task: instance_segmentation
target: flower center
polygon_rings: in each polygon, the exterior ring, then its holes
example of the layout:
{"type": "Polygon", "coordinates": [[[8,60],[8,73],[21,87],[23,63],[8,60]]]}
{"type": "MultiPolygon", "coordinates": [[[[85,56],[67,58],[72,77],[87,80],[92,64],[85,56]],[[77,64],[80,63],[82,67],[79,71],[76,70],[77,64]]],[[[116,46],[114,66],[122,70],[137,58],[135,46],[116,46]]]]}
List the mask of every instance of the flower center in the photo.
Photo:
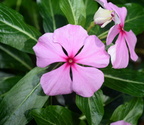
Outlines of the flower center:
{"type": "Polygon", "coordinates": [[[68,60],[69,63],[73,63],[73,60],[71,59],[68,60]]]}
{"type": "Polygon", "coordinates": [[[124,34],[125,32],[123,28],[123,26],[119,25],[119,29],[121,34],[124,34]]]}
{"type": "Polygon", "coordinates": [[[75,62],[74,58],[68,57],[66,62],[70,65],[73,65],[75,62]]]}

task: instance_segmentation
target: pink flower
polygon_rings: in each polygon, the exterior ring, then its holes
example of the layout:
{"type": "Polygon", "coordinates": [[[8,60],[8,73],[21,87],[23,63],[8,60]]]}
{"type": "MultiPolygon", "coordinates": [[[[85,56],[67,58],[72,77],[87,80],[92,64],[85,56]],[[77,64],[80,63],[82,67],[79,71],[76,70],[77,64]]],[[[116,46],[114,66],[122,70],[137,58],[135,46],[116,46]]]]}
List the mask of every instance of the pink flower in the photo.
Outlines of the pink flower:
{"type": "Polygon", "coordinates": [[[131,125],[131,124],[122,120],[120,121],[114,122],[109,125],[131,125]]]}
{"type": "Polygon", "coordinates": [[[107,66],[109,62],[109,55],[106,53],[104,44],[95,36],[93,35],[89,36],[87,33],[81,26],[68,24],[70,25],[65,26],[54,31],[54,33],[47,33],[40,37],[37,44],[32,48],[34,49],[37,59],[37,66],[40,67],[45,67],[53,63],[57,62],[61,62],[65,63],[58,68],[54,70],[47,73],[43,74],[40,80],[41,85],[45,93],[45,94],[53,96],[53,95],[68,94],[74,91],[75,92],[79,95],[83,96],[84,97],[89,97],[93,95],[102,85],[104,81],[104,74],[98,69],[96,68],[102,68],[107,66]],[[81,65],[87,65],[88,66],[83,66],[81,65]],[[62,51],[65,50],[66,52],[62,51]]]}
{"type": "Polygon", "coordinates": [[[124,30],[124,26],[125,20],[127,13],[127,11],[125,7],[120,8],[113,4],[109,2],[108,4],[106,0],[97,0],[103,7],[107,9],[115,11],[114,12],[115,18],[113,19],[115,22],[115,24],[109,31],[106,42],[108,46],[109,45],[110,45],[116,36],[118,35],[118,37],[114,45],[113,45],[108,49],[108,53],[109,53],[111,57],[111,61],[113,66],[113,68],[123,68],[127,67],[127,66],[129,62],[129,56],[134,61],[136,61],[138,58],[137,54],[135,52],[135,47],[137,40],[136,36],[135,35],[131,29],[129,32],[128,32],[124,30]]]}

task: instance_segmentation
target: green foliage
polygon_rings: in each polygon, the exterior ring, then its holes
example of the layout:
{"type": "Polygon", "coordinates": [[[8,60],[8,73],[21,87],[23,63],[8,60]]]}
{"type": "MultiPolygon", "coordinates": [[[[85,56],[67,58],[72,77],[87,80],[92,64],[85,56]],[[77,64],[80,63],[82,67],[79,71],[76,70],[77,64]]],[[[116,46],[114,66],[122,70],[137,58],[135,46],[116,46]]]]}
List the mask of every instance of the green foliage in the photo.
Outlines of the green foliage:
{"type": "Polygon", "coordinates": [[[116,121],[123,120],[132,124],[133,125],[137,125],[137,122],[140,116],[142,115],[144,106],[143,107],[144,102],[143,104],[143,99],[141,98],[135,98],[133,99],[129,102],[124,103],[126,104],[121,105],[116,109],[111,117],[112,122],[113,121],[116,121]]]}
{"type": "Polygon", "coordinates": [[[85,5],[83,1],[84,0],[76,0],[78,1],[74,0],[59,0],[60,7],[62,11],[66,17],[69,23],[71,24],[80,25],[84,26],[86,18],[86,10],[85,5]]]}
{"type": "Polygon", "coordinates": [[[9,46],[8,46],[1,44],[0,45],[0,61],[1,59],[0,68],[3,69],[13,69],[20,70],[24,71],[31,70],[33,66],[32,62],[29,56],[25,53],[17,50],[9,46]]]}
{"type": "Polygon", "coordinates": [[[23,21],[23,17],[20,14],[13,10],[9,8],[2,4],[0,4],[0,24],[1,22],[0,29],[0,42],[11,46],[19,50],[26,52],[33,53],[32,48],[37,41],[37,39],[40,35],[40,33],[34,28],[28,25],[23,21]]]}
{"type": "Polygon", "coordinates": [[[47,100],[48,96],[46,96],[41,92],[41,88],[39,82],[39,78],[44,71],[44,69],[39,68],[35,68],[32,70],[26,75],[17,83],[13,86],[11,90],[6,94],[0,104],[0,113],[1,111],[0,118],[0,124],[6,125],[10,124],[15,125],[25,125],[30,120],[30,116],[28,114],[29,110],[33,109],[34,108],[41,108],[47,100]]]}
{"type": "Polygon", "coordinates": [[[39,27],[40,19],[38,8],[36,2],[33,0],[28,0],[30,1],[24,0],[4,0],[3,3],[7,6],[14,9],[22,14],[24,17],[25,22],[31,25],[36,27],[36,28],[40,30],[40,25],[39,27]]]}
{"type": "Polygon", "coordinates": [[[103,107],[104,105],[103,94],[101,90],[100,90],[96,92],[93,96],[89,98],[85,98],[78,96],[77,95],[76,102],[76,103],[79,108],[86,117],[88,121],[89,125],[99,125],[99,124],[101,121],[104,114],[104,107],[103,107]]]}
{"type": "Polygon", "coordinates": [[[129,4],[125,4],[126,9],[127,7],[128,13],[125,24],[125,28],[127,31],[132,30],[135,34],[139,34],[143,32],[144,30],[144,25],[143,21],[144,17],[144,9],[141,5],[132,3],[127,3],[129,4]]]}
{"type": "Polygon", "coordinates": [[[40,10],[40,13],[43,19],[43,27],[45,32],[53,32],[56,28],[61,26],[65,24],[64,22],[65,18],[64,18],[59,6],[59,0],[37,0],[38,5],[40,10]]]}
{"type": "Polygon", "coordinates": [[[94,15],[98,8],[98,5],[95,1],[91,0],[84,0],[84,1],[86,8],[86,21],[85,26],[87,29],[92,21],[93,21],[94,15]]]}
{"type": "Polygon", "coordinates": [[[0,72],[0,97],[5,96],[3,94],[5,93],[6,95],[6,91],[7,92],[20,80],[21,76],[15,76],[15,75],[2,72],[0,72]]]}
{"type": "Polygon", "coordinates": [[[31,111],[32,116],[34,117],[38,125],[78,125],[80,124],[80,120],[78,120],[78,115],[63,107],[59,106],[48,106],[47,108],[43,109],[36,109],[31,111]]]}
{"type": "Polygon", "coordinates": [[[103,70],[105,74],[105,80],[104,85],[108,87],[124,93],[125,93],[138,97],[143,97],[144,95],[144,72],[142,71],[136,71],[128,69],[121,69],[117,70],[110,68],[107,68],[103,69],[103,70]]]}

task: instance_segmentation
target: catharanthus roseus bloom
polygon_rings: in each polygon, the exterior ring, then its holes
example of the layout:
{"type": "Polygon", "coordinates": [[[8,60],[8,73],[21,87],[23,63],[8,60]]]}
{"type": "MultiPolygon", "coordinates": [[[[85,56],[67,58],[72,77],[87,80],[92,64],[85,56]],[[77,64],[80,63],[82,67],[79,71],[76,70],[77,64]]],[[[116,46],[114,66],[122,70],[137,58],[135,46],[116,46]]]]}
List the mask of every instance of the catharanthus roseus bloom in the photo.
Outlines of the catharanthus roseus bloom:
{"type": "Polygon", "coordinates": [[[109,10],[110,10],[114,11],[115,15],[117,15],[115,19],[114,18],[115,24],[109,31],[106,42],[108,46],[109,45],[110,45],[116,36],[118,35],[118,37],[114,45],[113,45],[108,49],[108,53],[109,53],[111,57],[111,61],[113,66],[113,68],[123,68],[127,67],[129,60],[129,55],[130,53],[130,58],[134,61],[135,61],[139,58],[138,57],[134,51],[137,39],[135,35],[131,30],[128,32],[124,30],[124,26],[125,20],[127,13],[127,11],[125,7],[120,8],[113,4],[109,2],[108,4],[107,1],[108,0],[95,0],[98,2],[105,8],[109,10]]]}
{"type": "Polygon", "coordinates": [[[97,91],[102,85],[104,81],[104,74],[98,69],[96,68],[102,68],[107,66],[109,62],[109,55],[106,53],[104,44],[95,36],[93,35],[89,36],[86,31],[81,26],[69,24],[61,28],[55,30],[54,33],[47,33],[45,34],[39,38],[38,42],[33,48],[36,54],[37,60],[37,66],[40,67],[45,67],[53,63],[57,62],[61,62],[65,63],[58,68],[42,75],[40,82],[45,94],[49,95],[53,95],[66,94],[73,92],[73,91],[80,95],[84,97],[89,97],[93,95],[95,91],[97,91]],[[80,65],[78,64],[87,65],[86,67],[80,65]]]}
{"type": "Polygon", "coordinates": [[[114,122],[109,125],[131,125],[131,124],[122,120],[120,121],[114,122]]]}

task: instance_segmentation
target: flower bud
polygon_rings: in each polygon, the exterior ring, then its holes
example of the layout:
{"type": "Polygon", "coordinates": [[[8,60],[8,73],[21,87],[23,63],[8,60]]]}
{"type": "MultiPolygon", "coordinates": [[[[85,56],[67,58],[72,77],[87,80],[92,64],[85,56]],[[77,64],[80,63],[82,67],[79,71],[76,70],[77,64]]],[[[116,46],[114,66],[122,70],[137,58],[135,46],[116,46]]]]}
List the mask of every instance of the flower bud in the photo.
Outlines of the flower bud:
{"type": "Polygon", "coordinates": [[[113,11],[111,10],[104,9],[100,7],[97,11],[94,16],[94,20],[95,24],[101,25],[102,28],[106,26],[107,24],[111,22],[113,17],[112,14],[113,11]]]}

